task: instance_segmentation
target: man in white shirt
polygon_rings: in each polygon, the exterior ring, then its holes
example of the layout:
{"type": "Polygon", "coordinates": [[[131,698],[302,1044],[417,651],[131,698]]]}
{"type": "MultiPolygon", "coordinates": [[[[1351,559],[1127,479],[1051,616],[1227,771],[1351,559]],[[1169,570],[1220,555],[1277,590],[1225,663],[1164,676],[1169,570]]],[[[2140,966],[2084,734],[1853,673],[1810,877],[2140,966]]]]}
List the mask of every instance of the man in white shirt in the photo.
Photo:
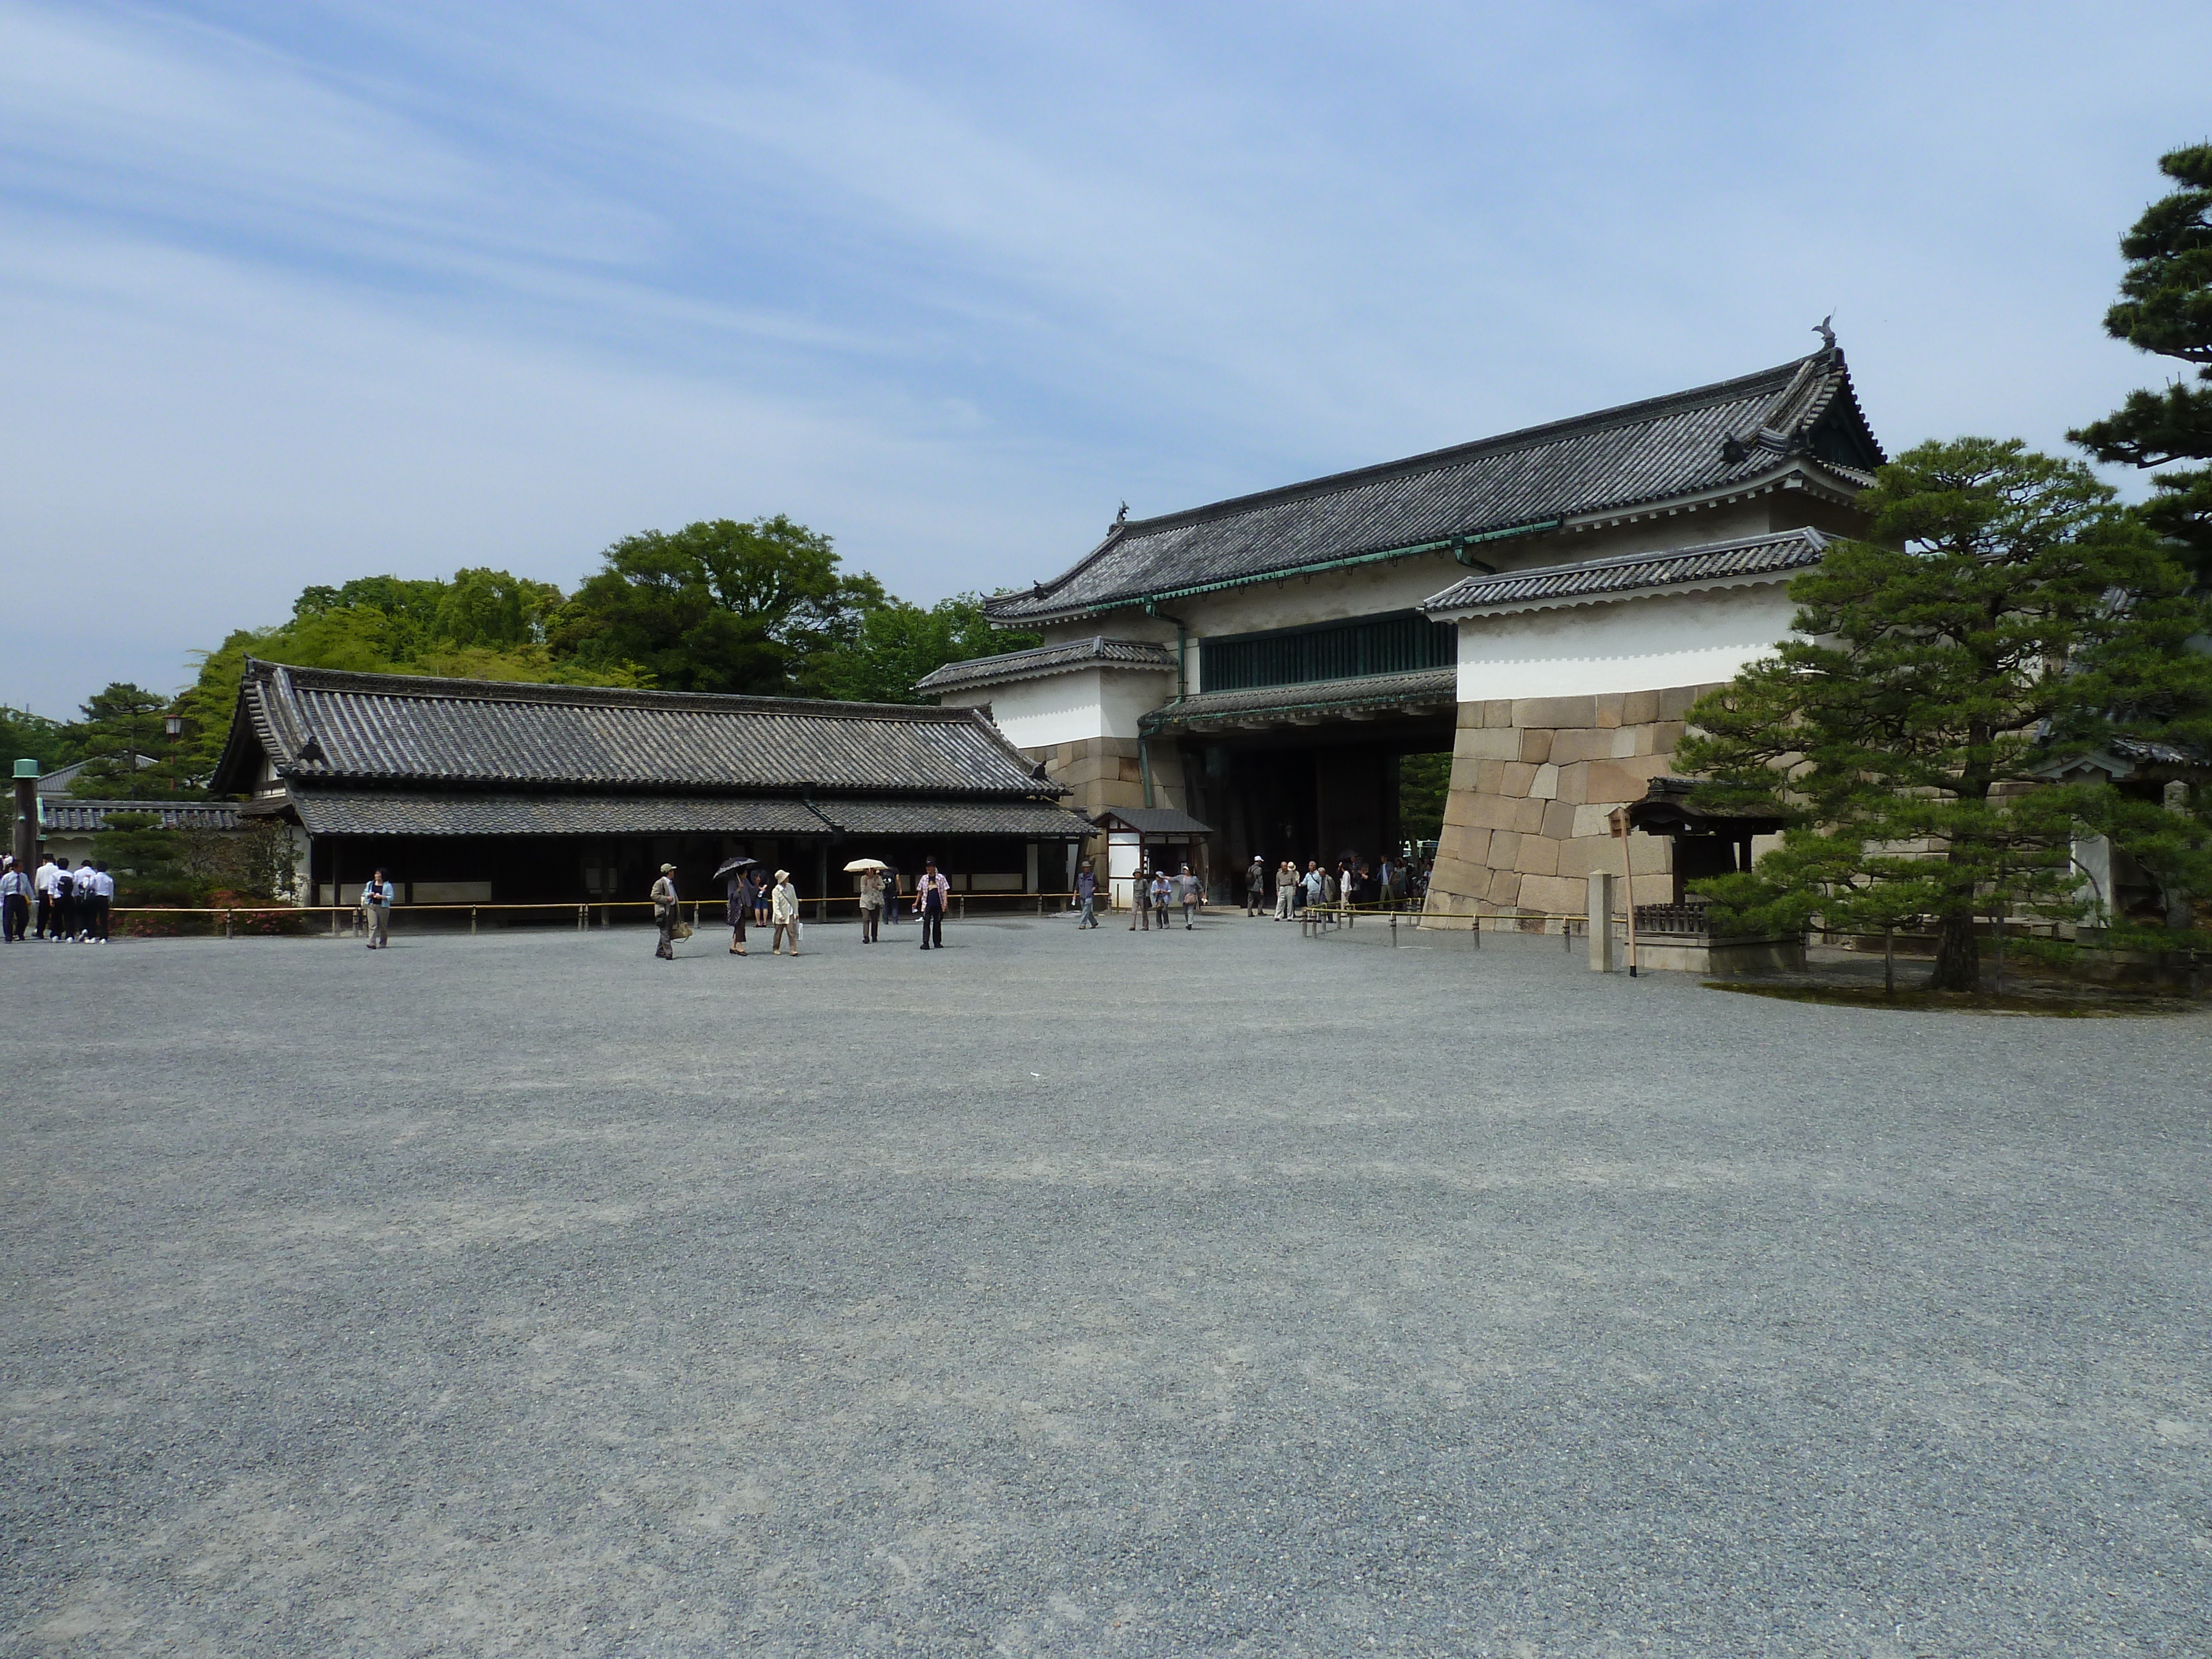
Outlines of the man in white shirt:
{"type": "Polygon", "coordinates": [[[33,890],[30,878],[16,867],[12,856],[7,856],[0,872],[0,928],[4,928],[4,942],[18,942],[26,937],[28,927],[29,901],[33,890]]]}
{"type": "Polygon", "coordinates": [[[87,935],[100,943],[110,942],[110,921],[116,884],[103,862],[92,866],[88,872],[81,875],[81,881],[88,884],[90,891],[82,915],[87,935]]]}
{"type": "Polygon", "coordinates": [[[35,938],[47,939],[55,920],[53,892],[57,867],[52,854],[42,854],[33,878],[36,903],[35,938]]]}

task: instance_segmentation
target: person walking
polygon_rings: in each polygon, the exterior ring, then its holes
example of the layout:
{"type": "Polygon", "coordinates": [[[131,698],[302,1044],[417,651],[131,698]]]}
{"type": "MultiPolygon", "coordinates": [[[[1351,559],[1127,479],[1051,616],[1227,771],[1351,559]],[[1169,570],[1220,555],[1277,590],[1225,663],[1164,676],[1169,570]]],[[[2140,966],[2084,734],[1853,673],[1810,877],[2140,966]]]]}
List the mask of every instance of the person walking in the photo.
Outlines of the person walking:
{"type": "Polygon", "coordinates": [[[1202,884],[1186,862],[1175,883],[1175,895],[1182,908],[1185,931],[1192,930],[1194,914],[1202,899],[1202,884]]]}
{"type": "Polygon", "coordinates": [[[362,887],[359,902],[368,934],[366,949],[388,948],[388,924],[390,910],[395,896],[394,885],[386,878],[385,871],[380,866],[362,887]]]}
{"type": "Polygon", "coordinates": [[[57,935],[53,892],[57,866],[52,854],[42,854],[33,878],[35,903],[35,937],[41,940],[47,940],[57,935]]]}
{"type": "Polygon", "coordinates": [[[746,867],[732,872],[726,885],[726,915],[732,932],[732,941],[728,948],[729,953],[746,957],[747,927],[754,901],[751,868],[746,867]]]}
{"type": "Polygon", "coordinates": [[[859,884],[859,908],[863,931],[862,939],[864,943],[879,942],[879,927],[884,904],[884,886],[882,872],[872,868],[861,872],[859,884]]]}
{"type": "Polygon", "coordinates": [[[1129,931],[1151,930],[1151,874],[1141,860],[1131,878],[1132,921],[1129,926],[1129,931]]]}
{"type": "Polygon", "coordinates": [[[1097,884],[1091,860],[1086,859],[1081,864],[1075,884],[1079,907],[1078,927],[1096,929],[1098,926],[1096,913],[1097,884]]]}
{"type": "Polygon", "coordinates": [[[896,926],[901,920],[902,878],[896,866],[886,868],[882,873],[885,919],[896,926]]]}
{"type": "Polygon", "coordinates": [[[659,867],[659,874],[650,890],[658,934],[655,955],[657,958],[673,960],[673,932],[678,918],[679,907],[677,891],[672,878],[676,869],[675,865],[665,863],[659,867]]]}
{"type": "Polygon", "coordinates": [[[1294,863],[1286,858],[1278,866],[1274,874],[1274,919],[1286,921],[1292,920],[1296,896],[1298,890],[1298,872],[1294,863]]]}
{"type": "Polygon", "coordinates": [[[921,950],[943,949],[942,925],[951,889],[949,879],[939,872],[934,858],[925,860],[925,870],[915,884],[916,910],[921,925],[921,950]]]}
{"type": "Polygon", "coordinates": [[[1164,932],[1169,927],[1169,916],[1173,885],[1166,871],[1163,869],[1155,873],[1151,888],[1151,902],[1157,929],[1164,932]]]}
{"type": "Polygon", "coordinates": [[[1267,872],[1261,856],[1255,852],[1246,872],[1246,907],[1248,917],[1260,915],[1266,905],[1267,872]]]}
{"type": "Polygon", "coordinates": [[[770,896],[773,927],[771,955],[778,954],[782,949],[787,936],[790,957],[798,956],[799,926],[798,898],[788,872],[781,870],[775,872],[775,883],[770,896]]]}
{"type": "Polygon", "coordinates": [[[1327,878],[1317,860],[1309,860],[1302,891],[1303,908],[1310,910],[1321,908],[1325,901],[1327,878]]]}
{"type": "Polygon", "coordinates": [[[3,931],[5,942],[22,942],[27,939],[33,889],[32,878],[16,867],[13,856],[6,857],[4,868],[0,868],[0,931],[3,931]]]}

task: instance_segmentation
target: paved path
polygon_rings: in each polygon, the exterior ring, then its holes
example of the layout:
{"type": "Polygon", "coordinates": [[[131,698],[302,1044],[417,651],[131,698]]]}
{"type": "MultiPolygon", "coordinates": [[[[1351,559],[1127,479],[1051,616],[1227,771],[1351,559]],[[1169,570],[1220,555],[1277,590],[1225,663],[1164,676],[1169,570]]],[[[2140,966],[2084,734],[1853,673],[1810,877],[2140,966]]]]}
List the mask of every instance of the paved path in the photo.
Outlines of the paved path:
{"type": "Polygon", "coordinates": [[[410,938],[383,955],[318,939],[0,949],[5,1045],[1,1653],[33,1655],[1763,1655],[2198,1654],[2212,1645],[2212,1372],[2208,1355],[2208,1018],[2041,1021],[1840,1011],[1591,975],[1555,943],[1497,939],[1480,951],[1359,949],[1236,916],[1164,937],[1039,922],[955,925],[941,955],[817,927],[801,960],[730,959],[710,932],[663,965],[641,933],[410,938]]]}

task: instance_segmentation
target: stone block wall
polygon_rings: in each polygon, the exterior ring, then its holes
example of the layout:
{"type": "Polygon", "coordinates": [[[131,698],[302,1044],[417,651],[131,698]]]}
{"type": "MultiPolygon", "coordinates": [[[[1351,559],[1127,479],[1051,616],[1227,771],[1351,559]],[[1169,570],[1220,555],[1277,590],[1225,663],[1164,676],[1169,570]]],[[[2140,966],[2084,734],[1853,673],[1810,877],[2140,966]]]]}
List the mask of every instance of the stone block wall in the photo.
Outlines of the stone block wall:
{"type": "MultiPolygon", "coordinates": [[[[1072,792],[1064,803],[1071,808],[1093,815],[1108,807],[1144,806],[1143,766],[1137,739],[1103,736],[1021,750],[1034,762],[1042,762],[1048,779],[1072,792]]],[[[1173,744],[1155,741],[1151,746],[1154,805],[1187,807],[1181,759],[1173,744]]],[[[1102,836],[1085,846],[1085,856],[1103,857],[1104,843],[1102,836]]]]}
{"type": "MultiPolygon", "coordinates": [[[[1644,795],[1649,778],[1669,773],[1687,708],[1713,687],[1698,685],[1641,692],[1461,703],[1452,773],[1428,908],[1446,915],[1580,915],[1587,906],[1587,876],[1595,870],[1621,871],[1622,850],[1607,825],[1613,809],[1644,795]]],[[[1637,877],[1672,878],[1671,841],[1638,833],[1629,837],[1629,855],[1637,877]]],[[[1671,879],[1636,895],[1644,903],[1671,896],[1671,879]]]]}

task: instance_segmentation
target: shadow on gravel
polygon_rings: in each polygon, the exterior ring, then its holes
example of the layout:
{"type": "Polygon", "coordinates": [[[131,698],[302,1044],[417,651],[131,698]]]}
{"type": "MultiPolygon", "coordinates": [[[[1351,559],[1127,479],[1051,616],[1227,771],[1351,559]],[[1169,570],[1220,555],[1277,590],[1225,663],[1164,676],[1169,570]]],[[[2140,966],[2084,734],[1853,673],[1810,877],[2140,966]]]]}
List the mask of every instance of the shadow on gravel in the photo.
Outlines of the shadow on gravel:
{"type": "Polygon", "coordinates": [[[2124,1018],[2185,1014],[2198,1006],[2182,994],[2066,985],[2030,988],[2005,994],[1936,992],[1917,988],[1901,988],[1891,994],[1876,987],[1847,983],[1766,982],[1709,980],[1702,982],[1707,988],[1786,1000],[1891,1011],[1942,1012],[1976,1014],[2025,1015],[2072,1018],[2124,1018]]]}

